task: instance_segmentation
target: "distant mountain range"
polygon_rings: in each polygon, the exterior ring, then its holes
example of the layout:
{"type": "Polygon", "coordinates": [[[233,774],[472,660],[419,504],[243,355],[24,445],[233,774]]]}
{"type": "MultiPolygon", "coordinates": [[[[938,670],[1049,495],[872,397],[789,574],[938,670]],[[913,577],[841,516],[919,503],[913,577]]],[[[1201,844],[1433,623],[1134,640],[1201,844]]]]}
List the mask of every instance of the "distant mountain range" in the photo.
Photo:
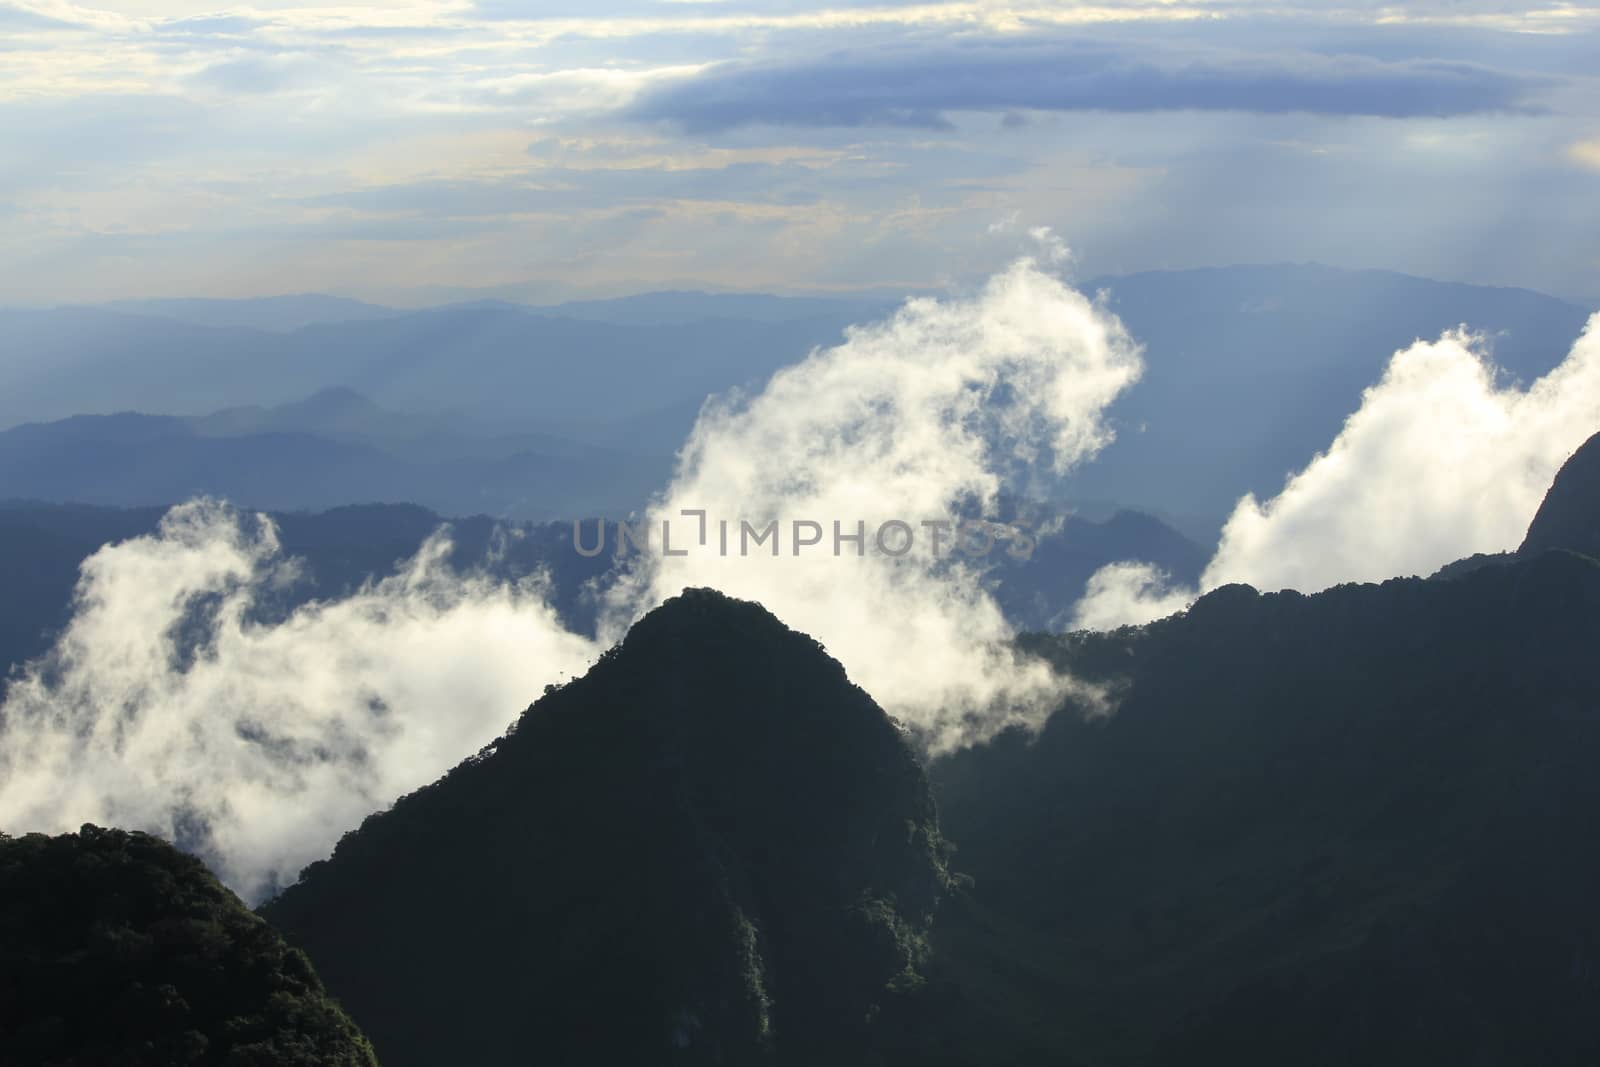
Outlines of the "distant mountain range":
{"type": "MultiPolygon", "coordinates": [[[[513,581],[544,568],[552,579],[554,605],[568,628],[593,634],[595,605],[582,596],[584,582],[605,575],[615,564],[609,553],[590,558],[575,551],[571,522],[505,522],[483,515],[449,518],[414,504],[347,505],[322,511],[281,511],[273,513],[285,554],[305,561],[308,580],[284,591],[280,612],[311,599],[339,598],[368,580],[386,578],[432,534],[448,523],[456,547],[451,563],[461,570],[483,570],[513,581]],[[520,535],[507,542],[497,541],[494,534],[507,525],[520,535]]],[[[164,506],[124,507],[0,499],[0,643],[0,694],[7,670],[45,652],[68,617],[81,562],[103,545],[156,532],[164,506]]],[[[988,582],[1007,617],[1019,628],[1058,629],[1082,593],[1087,580],[1098,568],[1125,557],[1154,561],[1180,581],[1194,582],[1209,553],[1153,517],[1120,511],[1102,520],[1068,516],[1058,531],[1040,539],[1031,557],[1022,562],[998,552],[988,582]]],[[[106,444],[106,454],[145,454],[137,444],[106,444]]],[[[204,454],[207,438],[183,437],[197,457],[204,454]]],[[[8,435],[0,433],[0,469],[4,469],[8,435]]],[[[173,438],[159,438],[167,449],[173,438]]]]}
{"type": "Polygon", "coordinates": [[[276,332],[292,332],[313,324],[368,320],[401,314],[394,309],[351,299],[317,294],[302,294],[248,299],[216,299],[194,298],[123,300],[97,305],[100,309],[218,328],[238,328],[276,332]]]}
{"type": "Polygon", "coordinates": [[[0,837],[0,1016],[0,1045],[7,1065],[58,1064],[201,1067],[219,1064],[295,1065],[299,1067],[377,1067],[370,1044],[325,990],[306,958],[255,916],[197,860],[148,835],[86,825],[77,834],[0,837]]]}
{"type": "MultiPolygon", "coordinates": [[[[0,312],[0,426],[122,411],[197,417],[230,408],[273,408],[351,391],[384,408],[440,417],[457,437],[528,438],[535,457],[585,444],[628,458],[630,504],[667,471],[707,395],[763,382],[773,371],[841,338],[847,325],[881,318],[894,305],[880,295],[832,298],[668,292],[532,308],[490,300],[408,312],[313,295],[254,301],[139,301],[104,307],[0,312]]],[[[1112,307],[1146,346],[1147,374],[1111,410],[1119,438],[1058,491],[1063,498],[1108,500],[1143,510],[1200,516],[1217,526],[1243,492],[1269,495],[1329,442],[1396,349],[1462,324],[1492,336],[1497,357],[1510,374],[1528,381],[1560,362],[1585,322],[1586,310],[1534,292],[1443,283],[1383,272],[1284,265],[1148,273],[1088,281],[1085,290],[1107,289],[1112,307]]],[[[450,480],[464,490],[482,483],[484,511],[520,478],[540,498],[554,490],[528,470],[534,463],[488,472],[452,471],[450,480]]],[[[329,454],[328,469],[358,472],[376,487],[409,477],[368,454],[329,454]]],[[[514,514],[570,513],[574,507],[557,490],[547,506],[514,514]]],[[[453,511],[462,507],[419,491],[399,495],[453,511]]],[[[411,462],[444,461],[420,447],[445,442],[424,434],[411,462]]],[[[299,506],[349,502],[320,496],[299,506]]],[[[389,446],[346,436],[343,443],[389,446]]]]}
{"type": "Polygon", "coordinates": [[[408,416],[381,408],[351,390],[335,387],[298,402],[271,407],[234,408],[198,417],[125,413],[22,425],[0,433],[0,487],[13,497],[119,506],[168,505],[200,494],[226,498],[246,506],[279,510],[324,509],[357,502],[416,502],[445,514],[486,514],[515,519],[625,515],[642,505],[671,472],[667,457],[634,455],[533,432],[505,432],[448,415],[408,416]]]}

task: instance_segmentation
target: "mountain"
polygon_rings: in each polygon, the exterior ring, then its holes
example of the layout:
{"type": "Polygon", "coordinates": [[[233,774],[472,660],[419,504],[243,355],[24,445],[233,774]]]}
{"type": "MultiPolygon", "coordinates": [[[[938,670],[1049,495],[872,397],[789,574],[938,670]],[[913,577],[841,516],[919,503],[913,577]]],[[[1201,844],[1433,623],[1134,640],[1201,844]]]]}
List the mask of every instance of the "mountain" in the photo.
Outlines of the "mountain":
{"type": "MultiPolygon", "coordinates": [[[[492,302],[312,321],[290,331],[249,328],[243,323],[292,320],[283,310],[191,321],[100,307],[0,313],[0,425],[133,410],[186,415],[297,403],[326,389],[352,390],[383,408],[453,417],[452,429],[469,437],[535,435],[599,447],[668,469],[707,395],[759,383],[819,345],[837,344],[849,324],[876,320],[893,305],[880,292],[806,298],[670,291],[536,308],[492,302]]],[[[1118,439],[1056,492],[1072,499],[1103,499],[1145,512],[1224,517],[1246,491],[1268,497],[1327,444],[1397,349],[1463,324],[1491,335],[1496,356],[1512,376],[1530,380],[1560,362],[1584,326],[1586,309],[1529,291],[1444,283],[1390,273],[1274,264],[1148,273],[1091,280],[1146,348],[1147,374],[1110,410],[1118,439]]]]}
{"type": "Polygon", "coordinates": [[[645,617],[583,678],[545,692],[505,737],[437,782],[371,817],[261,912],[308,952],[391,1065],[454,1063],[786,1063],[853,1062],[873,1046],[880,1023],[919,983],[926,933],[946,878],[937,819],[923,771],[894,724],[814,641],[785,627],[760,607],[704,590],[688,590],[645,617]]]}
{"type": "MultiPolygon", "coordinates": [[[[303,581],[274,590],[271,602],[260,605],[259,621],[272,622],[310,599],[339,599],[369,581],[395,574],[397,563],[414,555],[428,537],[448,523],[454,547],[449,564],[459,571],[484,571],[511,582],[544,570],[552,581],[552,605],[567,626],[581,632],[593,632],[595,604],[583,596],[583,583],[604,573],[613,563],[608,555],[585,557],[573,550],[571,523],[504,523],[481,515],[449,520],[416,505],[341,506],[321,513],[273,513],[285,555],[305,561],[303,581]]],[[[0,500],[0,697],[9,669],[44,653],[69,618],[80,564],[104,544],[155,534],[165,507],[121,508],[0,500]]]]}
{"type": "Polygon", "coordinates": [[[508,306],[476,306],[410,312],[366,320],[314,323],[286,333],[198,324],[100,309],[0,310],[0,424],[137,410],[192,416],[230,407],[286,404],[331,387],[349,388],[389,408],[430,412],[458,411],[485,422],[517,421],[520,428],[608,446],[631,445],[629,451],[672,453],[688,426],[677,426],[663,439],[640,442],[595,439],[590,430],[677,403],[699,404],[709,393],[760,382],[776,368],[803,358],[813,347],[837,342],[851,316],[778,322],[727,320],[641,325],[560,318],[508,306]]]}
{"type": "Polygon", "coordinates": [[[293,949],[194,860],[153,837],[85,825],[76,835],[0,837],[0,1057],[9,1065],[117,1064],[132,1067],[291,1065],[298,1067],[377,1067],[370,1044],[326,993],[304,955],[293,949]]]}
{"type": "Polygon", "coordinates": [[[1114,710],[1097,718],[1063,708],[1035,739],[1012,733],[930,765],[955,868],[973,881],[940,909],[929,981],[952,1006],[941,1014],[951,1061],[1167,1065],[1596,1063],[1600,1049],[1600,859],[1591,844],[1600,830],[1600,658],[1600,562],[1557,549],[1441,581],[1411,579],[1338,587],[1311,597],[1225,586],[1184,613],[1140,629],[1026,638],[1024,646],[1112,694],[1114,710]]]}
{"type": "Polygon", "coordinates": [[[1433,577],[1453,578],[1483,567],[1501,565],[1552,550],[1565,550],[1600,559],[1600,434],[1596,434],[1577,450],[1558,472],[1530,526],[1523,542],[1518,550],[1476,555],[1447,565],[1433,577]]]}
{"type": "Polygon", "coordinates": [[[485,423],[457,412],[400,413],[382,406],[350,388],[336,386],[323,389],[304,399],[270,407],[251,405],[185,418],[185,424],[201,437],[233,437],[264,433],[307,434],[342,443],[371,446],[415,463],[425,464],[469,460],[502,460],[524,455],[537,455],[579,463],[646,464],[647,459],[508,424],[485,423]]]}
{"type": "MultiPolygon", "coordinates": [[[[580,680],[547,690],[502,739],[352,832],[261,913],[301,948],[390,1064],[549,1062],[1218,1067],[1533,1063],[1572,1067],[1600,1062],[1600,778],[1600,561],[1567,547],[1583,531],[1588,445],[1564,469],[1541,520],[1555,543],[1438,579],[1341,586],[1310,596],[1227,585],[1163,621],[1110,633],[1027,634],[1017,648],[1101,690],[1104,702],[1063,704],[1035,735],[1014,731],[924,764],[898,728],[820,647],[755,605],[692,589],[645,617],[580,680]]],[[[384,528],[381,510],[340,528],[352,573],[379,551],[360,531],[384,528]]]]}
{"type": "Polygon", "coordinates": [[[456,420],[441,416],[413,416],[387,411],[350,390],[333,388],[299,402],[268,408],[237,408],[199,417],[122,413],[25,424],[0,432],[0,484],[18,498],[119,506],[170,504],[198,495],[222,496],[248,507],[282,510],[330,508],[354,502],[416,502],[448,514],[490,513],[515,520],[624,514],[643,503],[667,475],[668,463],[534,433],[493,436],[458,428],[456,420]]]}
{"type": "Polygon", "coordinates": [[[1529,554],[1556,549],[1564,549],[1600,559],[1600,434],[1596,434],[1575,452],[1561,468],[1533,521],[1518,554],[1529,554]]]}
{"type": "Polygon", "coordinates": [[[394,309],[350,299],[319,294],[296,294],[261,298],[225,299],[188,298],[123,300],[99,305],[108,310],[175,320],[201,326],[242,328],[275,332],[291,332],[311,324],[375,319],[397,314],[394,309]]]}

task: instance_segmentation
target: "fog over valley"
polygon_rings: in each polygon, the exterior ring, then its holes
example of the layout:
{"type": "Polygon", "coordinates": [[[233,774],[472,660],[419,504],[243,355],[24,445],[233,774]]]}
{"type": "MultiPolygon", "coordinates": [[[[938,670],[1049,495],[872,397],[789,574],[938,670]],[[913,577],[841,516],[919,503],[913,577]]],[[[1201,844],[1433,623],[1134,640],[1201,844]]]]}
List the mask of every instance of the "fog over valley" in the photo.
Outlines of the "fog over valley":
{"type": "Polygon", "coordinates": [[[197,7],[172,0],[0,1],[0,1059],[7,1067],[610,1064],[1168,1067],[1587,1065],[1600,1061],[1600,788],[1600,213],[1600,7],[1483,1],[1343,6],[1233,2],[751,4],[748,0],[197,7]]]}

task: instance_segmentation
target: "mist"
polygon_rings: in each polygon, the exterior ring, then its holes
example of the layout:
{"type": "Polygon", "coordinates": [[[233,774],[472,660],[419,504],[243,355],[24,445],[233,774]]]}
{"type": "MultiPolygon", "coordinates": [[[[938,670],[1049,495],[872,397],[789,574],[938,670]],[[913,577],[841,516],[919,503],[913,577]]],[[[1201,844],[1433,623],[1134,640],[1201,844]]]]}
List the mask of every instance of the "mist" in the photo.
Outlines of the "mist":
{"type": "Polygon", "coordinates": [[[1487,339],[1459,330],[1431,342],[1418,342],[1394,354],[1381,381],[1370,387],[1329,448],[1289,478],[1279,495],[1263,502],[1248,494],[1235,507],[1197,589],[1172,588],[1152,566],[1135,562],[1113,564],[1094,575],[1072,618],[1074,627],[1097,629],[1147,622],[1181,609],[1203,592],[1231,583],[1246,583],[1266,591],[1289,588],[1310,593],[1341,583],[1428,574],[1459,558],[1517,547],[1561,464],[1591,435],[1600,418],[1600,315],[1595,315],[1559,366],[1529,385],[1508,381],[1493,363],[1487,339]]]}
{"type": "MultiPolygon", "coordinates": [[[[1112,438],[1104,411],[1141,374],[1140,350],[1115,317],[1027,257],[963,298],[912,301],[885,323],[851,329],[845,341],[777,374],[762,393],[710,401],[680,455],[676,476],[644,514],[654,541],[602,596],[599,642],[565,629],[539,580],[513,584],[448,568],[448,533],[437,535],[395,575],[341,599],[312,602],[276,620],[262,608],[304,575],[284,554],[270,521],[208,500],[173,508],[156,534],[104,547],[83,563],[72,619],[51,652],[15,677],[0,715],[0,823],[14,830],[63,831],[87,821],[151,830],[204,857],[227,883],[252,901],[268,895],[332,849],[340,834],[491,742],[547,685],[579,673],[636,618],[686,586],[708,585],[761,602],[789,624],[820,639],[859,683],[937,752],[979,739],[1011,723],[1038,724],[1070,694],[1092,704],[1096,694],[1011,651],[1012,630],[980,579],[997,558],[1030,545],[1025,529],[956,526],[960,517],[993,517],[1004,489],[1020,490],[1036,470],[1059,474],[1090,458],[1112,438]],[[782,532],[749,555],[718,553],[717,525],[776,522],[782,532]],[[794,520],[815,522],[822,543],[796,551],[794,520]],[[904,523],[917,542],[900,552],[895,530],[880,543],[884,524],[904,523]],[[863,540],[834,555],[834,524],[863,540]],[[692,545],[688,556],[665,555],[661,522],[671,521],[674,553],[692,545]],[[697,522],[684,509],[704,510],[709,537],[699,545],[697,522]]],[[[1060,245],[1045,230],[1032,235],[1049,263],[1062,260],[1060,245]]]]}
{"type": "Polygon", "coordinates": [[[512,584],[449,569],[447,534],[436,535],[394,575],[338,600],[308,603],[277,622],[256,621],[257,609],[303,577],[295,561],[285,558],[271,522],[209,500],[172,508],[155,534],[104,547],[83,563],[72,618],[52,651],[14,678],[0,714],[0,822],[10,831],[63,832],[88,822],[152,831],[203,857],[229,886],[253,901],[294,880],[305,864],[327,855],[343,832],[494,740],[545,685],[582,670],[597,652],[592,642],[562,628],[538,580],[512,584]]]}
{"type": "MultiPolygon", "coordinates": [[[[544,578],[513,582],[450,568],[447,530],[392,575],[346,596],[276,613],[270,608],[305,575],[284,553],[270,521],[209,500],[173,508],[156,534],[104,547],[83,563],[72,618],[49,655],[20,669],[0,710],[0,823],[13,830],[62,831],[88,821],[152,830],[199,854],[248,900],[271,895],[363,819],[490,744],[547,685],[579,674],[640,615],[690,585],[760,601],[788,624],[817,638],[932,753],[950,752],[1015,724],[1034,728],[1070,698],[1089,711],[1103,706],[1100,693],[1013,651],[1013,633],[984,578],[1044,533],[1005,511],[1009,501],[1054,485],[1113,440],[1109,408],[1143,373],[1142,351],[1113,313],[1051,272],[1063,257],[1047,232],[1041,258],[1022,258],[970,293],[918,301],[775,374],[762,391],[709,400],[679,455],[674,477],[629,526],[645,545],[597,595],[603,605],[596,637],[567,630],[551,606],[544,578]]],[[[1431,570],[1460,556],[1516,545],[1558,466],[1600,420],[1600,328],[1594,319],[1560,367],[1528,387],[1500,380],[1482,339],[1458,332],[1401,350],[1332,443],[1270,500],[1241,499],[1198,589],[1172,588],[1152,566],[1129,560],[1096,573],[1073,623],[1103,629],[1179,611],[1200,592],[1231,581],[1302,590],[1431,570]]]]}
{"type": "MultiPolygon", "coordinates": [[[[606,630],[614,637],[645,610],[686,586],[707,586],[762,603],[790,625],[819,639],[863,687],[938,753],[982,738],[1008,725],[1040,723],[1075,685],[1036,660],[1019,660],[1010,649],[1011,628],[980,580],[986,566],[1026,545],[1009,530],[990,548],[984,531],[956,527],[961,516],[995,519],[1003,492],[1024,489],[1031,472],[1065,473],[1111,441],[1105,410],[1142,372],[1141,352],[1114,315],[1026,257],[963,299],[911,301],[887,322],[850,331],[845,342],[778,373],[758,396],[725,398],[707,405],[680,456],[676,476],[647,512],[649,530],[671,536],[673,556],[656,546],[610,591],[606,630]],[[776,521],[778,544],[752,545],[744,524],[760,531],[776,521]],[[958,535],[970,552],[950,550],[958,535]]],[[[1033,235],[1053,262],[1061,257],[1047,230],[1033,235]]]]}

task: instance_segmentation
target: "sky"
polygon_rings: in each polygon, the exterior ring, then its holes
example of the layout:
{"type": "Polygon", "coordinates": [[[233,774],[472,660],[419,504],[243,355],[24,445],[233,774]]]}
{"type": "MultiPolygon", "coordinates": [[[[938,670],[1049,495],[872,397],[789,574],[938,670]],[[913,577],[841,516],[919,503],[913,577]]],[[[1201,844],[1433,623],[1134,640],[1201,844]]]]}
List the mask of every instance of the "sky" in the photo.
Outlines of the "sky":
{"type": "Polygon", "coordinates": [[[1076,277],[1238,262],[1316,262],[1535,288],[1600,308],[1600,5],[1462,0],[1399,5],[1117,0],[1082,4],[717,2],[642,0],[329,3],[0,0],[0,305],[168,296],[252,296],[316,290],[411,305],[476,291],[522,297],[683,287],[793,291],[932,288],[993,273],[1016,255],[1016,233],[1047,225],[1070,245],[1076,277]]]}

